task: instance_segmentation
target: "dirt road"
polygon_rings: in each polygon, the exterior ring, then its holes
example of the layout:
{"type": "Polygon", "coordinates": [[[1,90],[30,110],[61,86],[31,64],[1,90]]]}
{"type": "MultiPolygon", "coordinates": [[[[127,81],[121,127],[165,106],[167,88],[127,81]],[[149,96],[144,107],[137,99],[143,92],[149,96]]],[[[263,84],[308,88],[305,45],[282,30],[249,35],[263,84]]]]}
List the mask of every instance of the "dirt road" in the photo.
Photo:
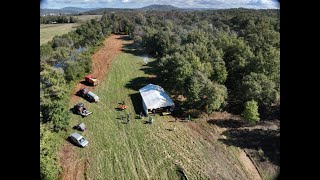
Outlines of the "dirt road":
{"type": "MultiPolygon", "coordinates": [[[[121,52],[122,48],[123,41],[122,38],[126,35],[111,35],[110,37],[106,39],[103,43],[104,44],[92,57],[92,71],[91,76],[92,74],[95,78],[96,76],[99,81],[101,81],[104,79],[107,72],[111,65],[112,60],[121,52]]],[[[83,87],[85,87],[85,85],[80,83],[82,81],[78,81],[80,82],[75,86],[74,90],[71,95],[71,100],[69,100],[73,103],[75,102],[80,98],[74,94],[83,87]]],[[[88,87],[89,91],[94,90],[95,87],[88,87]]]]}
{"type": "MultiPolygon", "coordinates": [[[[126,35],[112,35],[103,42],[104,45],[92,56],[92,75],[96,77],[99,81],[103,81],[103,80],[111,65],[112,60],[122,51],[123,40],[121,39],[126,35]]],[[[77,180],[82,179],[86,179],[85,171],[88,161],[81,159],[77,159],[75,152],[75,147],[69,143],[66,142],[61,148],[59,152],[59,161],[63,170],[61,175],[61,179],[65,180],[69,180],[73,179],[77,180]]],[[[70,100],[71,103],[75,103],[80,98],[74,94],[81,88],[86,86],[79,82],[75,87],[71,95],[70,100]]],[[[95,87],[88,87],[89,90],[94,90],[95,87]]]]}

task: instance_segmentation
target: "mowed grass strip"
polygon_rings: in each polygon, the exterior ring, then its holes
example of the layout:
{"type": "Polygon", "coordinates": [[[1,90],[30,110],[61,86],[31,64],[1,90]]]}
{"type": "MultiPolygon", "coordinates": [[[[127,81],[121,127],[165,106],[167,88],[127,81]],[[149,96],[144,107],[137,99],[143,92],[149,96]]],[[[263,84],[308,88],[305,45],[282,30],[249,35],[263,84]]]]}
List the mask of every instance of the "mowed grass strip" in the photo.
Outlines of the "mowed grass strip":
{"type": "Polygon", "coordinates": [[[48,42],[53,39],[54,36],[61,35],[65,34],[76,28],[76,27],[80,25],[76,23],[71,23],[67,24],[41,24],[40,27],[40,45],[41,45],[48,42]]]}
{"type": "MultiPolygon", "coordinates": [[[[156,128],[156,123],[152,125],[143,123],[147,120],[135,119],[135,112],[130,95],[138,93],[138,91],[132,88],[130,82],[134,79],[149,76],[139,69],[143,67],[143,58],[127,53],[123,53],[114,60],[105,80],[98,85],[94,92],[100,97],[100,102],[96,104],[91,104],[83,100],[84,103],[93,114],[85,118],[82,118],[76,115],[72,116],[71,124],[76,125],[77,123],[84,122],[88,129],[86,132],[82,133],[89,141],[89,146],[83,149],[77,149],[80,156],[89,160],[88,177],[96,179],[156,179],[161,176],[164,179],[177,179],[178,176],[171,160],[165,157],[165,152],[161,149],[165,146],[153,141],[152,131],[156,128]],[[128,109],[122,112],[116,109],[120,102],[126,101],[128,109]],[[131,121],[126,125],[126,118],[120,119],[120,115],[127,116],[127,112],[131,114],[131,121]]],[[[144,81],[146,86],[148,81],[144,81]]]]}
{"type": "Polygon", "coordinates": [[[103,82],[98,85],[94,91],[100,98],[100,102],[96,104],[80,99],[93,114],[87,117],[83,118],[77,115],[72,115],[71,124],[73,126],[81,122],[85,123],[87,127],[86,131],[81,133],[89,141],[89,145],[85,148],[76,148],[76,152],[81,159],[88,162],[88,168],[86,173],[89,179],[179,179],[179,175],[177,172],[177,165],[182,166],[190,179],[251,179],[241,167],[241,164],[230,150],[225,145],[218,141],[210,142],[204,138],[204,136],[196,130],[191,129],[186,122],[172,122],[174,119],[170,116],[163,117],[158,115],[154,117],[154,122],[152,125],[143,123],[148,119],[135,119],[135,109],[141,109],[141,104],[138,97],[138,89],[148,84],[148,74],[143,70],[149,67],[144,65],[143,57],[135,56],[128,53],[122,53],[113,60],[112,65],[103,82]],[[116,110],[118,103],[125,101],[128,108],[124,112],[116,110]],[[132,114],[129,124],[126,124],[126,118],[120,119],[121,114],[126,117],[128,112],[132,114]],[[175,126],[176,130],[168,131],[175,126]],[[140,106],[134,108],[133,104],[140,106]]]}

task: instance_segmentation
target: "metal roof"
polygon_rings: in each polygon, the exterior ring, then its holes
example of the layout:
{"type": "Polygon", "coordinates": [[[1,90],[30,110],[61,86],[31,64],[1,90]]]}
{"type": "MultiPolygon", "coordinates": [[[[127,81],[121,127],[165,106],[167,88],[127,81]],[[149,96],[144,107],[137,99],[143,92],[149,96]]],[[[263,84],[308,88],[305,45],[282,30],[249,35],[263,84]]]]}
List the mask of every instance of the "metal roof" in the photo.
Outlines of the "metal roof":
{"type": "Polygon", "coordinates": [[[173,106],[174,104],[170,97],[167,95],[163,88],[157,85],[151,84],[148,85],[140,89],[139,90],[140,93],[145,104],[148,110],[149,109],[154,109],[162,107],[173,106]]]}

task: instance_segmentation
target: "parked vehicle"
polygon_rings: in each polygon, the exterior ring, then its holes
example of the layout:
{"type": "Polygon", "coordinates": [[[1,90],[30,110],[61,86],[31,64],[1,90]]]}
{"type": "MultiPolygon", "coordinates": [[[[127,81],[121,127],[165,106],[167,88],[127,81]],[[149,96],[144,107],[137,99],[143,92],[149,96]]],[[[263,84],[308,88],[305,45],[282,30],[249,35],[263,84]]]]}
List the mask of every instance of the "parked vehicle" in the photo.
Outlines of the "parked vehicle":
{"type": "Polygon", "coordinates": [[[76,145],[81,146],[79,147],[84,147],[88,145],[88,141],[81,135],[80,134],[75,132],[76,133],[72,133],[69,137],[69,140],[76,145]]]}
{"type": "Polygon", "coordinates": [[[90,91],[85,87],[81,89],[77,92],[78,95],[86,99],[91,102],[97,102],[99,101],[99,97],[92,92],[90,91]]]}
{"type": "Polygon", "coordinates": [[[80,131],[82,131],[86,130],[86,127],[84,123],[80,123],[80,124],[74,127],[76,129],[80,131]]]}
{"type": "Polygon", "coordinates": [[[83,103],[79,103],[75,105],[74,105],[73,109],[72,109],[74,113],[78,114],[84,117],[88,116],[89,115],[93,113],[89,111],[85,108],[83,103]]]}
{"type": "Polygon", "coordinates": [[[91,85],[95,86],[98,85],[98,81],[99,82],[97,78],[96,78],[91,75],[89,75],[85,77],[85,81],[91,85]]]}

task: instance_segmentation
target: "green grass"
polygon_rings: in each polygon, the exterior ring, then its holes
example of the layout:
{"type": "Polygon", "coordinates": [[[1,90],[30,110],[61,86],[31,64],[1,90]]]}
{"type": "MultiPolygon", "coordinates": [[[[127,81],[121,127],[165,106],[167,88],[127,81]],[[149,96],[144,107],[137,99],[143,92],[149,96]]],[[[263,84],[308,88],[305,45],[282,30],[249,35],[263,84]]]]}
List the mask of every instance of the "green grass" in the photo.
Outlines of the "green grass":
{"type": "Polygon", "coordinates": [[[76,27],[80,25],[76,23],[72,23],[68,24],[41,24],[40,27],[40,45],[41,45],[48,42],[48,41],[52,40],[53,37],[57,35],[62,35],[67,33],[76,28],[76,27]]]}
{"type": "Polygon", "coordinates": [[[91,19],[97,19],[95,18],[99,19],[103,16],[101,15],[82,15],[78,16],[72,16],[83,22],[91,19]]]}
{"type": "Polygon", "coordinates": [[[186,123],[180,122],[169,122],[174,119],[169,116],[164,117],[156,115],[153,125],[143,124],[147,119],[135,119],[135,108],[139,109],[141,105],[138,96],[138,89],[148,84],[148,74],[144,71],[149,69],[143,65],[143,58],[127,53],[122,53],[115,58],[109,71],[106,77],[97,87],[94,92],[99,96],[101,102],[91,104],[82,99],[81,100],[93,114],[85,118],[76,115],[72,115],[71,122],[71,127],[83,121],[87,125],[87,130],[81,134],[89,141],[89,145],[85,149],[77,148],[76,151],[79,157],[90,162],[86,174],[90,179],[179,179],[176,166],[181,166],[185,171],[189,179],[249,179],[242,170],[238,168],[233,164],[241,165],[221,142],[209,142],[195,130],[190,129],[186,123]],[[131,112],[131,120],[129,124],[124,124],[125,120],[121,121],[119,118],[120,112],[115,109],[124,99],[128,107],[124,114],[131,112]],[[176,130],[170,131],[167,129],[171,129],[176,125],[176,130]]]}

